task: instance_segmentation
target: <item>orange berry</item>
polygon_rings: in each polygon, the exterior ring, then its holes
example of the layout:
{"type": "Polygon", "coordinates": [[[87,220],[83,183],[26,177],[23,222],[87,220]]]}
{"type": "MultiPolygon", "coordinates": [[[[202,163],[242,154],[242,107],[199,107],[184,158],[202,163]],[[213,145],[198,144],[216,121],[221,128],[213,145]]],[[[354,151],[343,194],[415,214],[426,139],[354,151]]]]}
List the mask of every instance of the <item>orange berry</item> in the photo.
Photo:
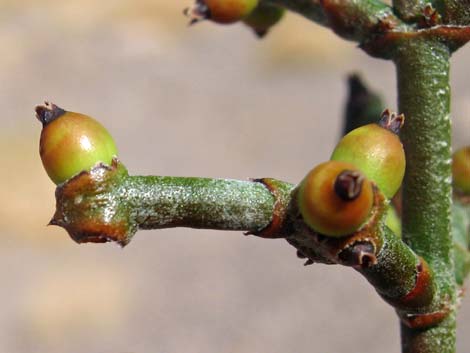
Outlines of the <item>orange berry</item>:
{"type": "Polygon", "coordinates": [[[306,224],[314,230],[322,234],[334,237],[341,237],[352,233],[362,226],[368,218],[373,204],[373,190],[371,182],[353,165],[349,163],[334,161],[329,161],[321,164],[311,170],[299,185],[298,194],[298,204],[300,212],[306,224]]]}

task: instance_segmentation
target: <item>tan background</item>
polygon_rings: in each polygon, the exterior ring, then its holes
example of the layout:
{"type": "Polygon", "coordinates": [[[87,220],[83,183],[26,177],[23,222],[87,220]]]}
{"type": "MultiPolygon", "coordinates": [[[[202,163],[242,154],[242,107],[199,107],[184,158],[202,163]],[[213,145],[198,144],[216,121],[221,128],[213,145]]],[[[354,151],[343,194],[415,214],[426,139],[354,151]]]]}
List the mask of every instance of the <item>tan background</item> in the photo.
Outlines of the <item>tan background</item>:
{"type": "MultiPolygon", "coordinates": [[[[75,245],[62,229],[45,226],[54,210],[54,187],[42,169],[38,154],[39,123],[34,118],[33,107],[47,98],[66,108],[95,116],[107,126],[117,140],[121,158],[132,173],[241,178],[271,176],[295,183],[315,164],[328,158],[340,131],[347,72],[362,71],[370,84],[386,94],[389,106],[395,109],[394,70],[390,62],[372,59],[328,31],[292,14],[263,41],[257,41],[247,29],[238,25],[222,27],[206,23],[189,29],[180,11],[190,2],[157,0],[0,1],[0,106],[2,110],[0,117],[0,282],[0,353],[102,353],[259,352],[282,353],[399,352],[398,325],[392,309],[382,302],[364,279],[346,267],[316,265],[304,268],[292,248],[283,241],[268,241],[233,233],[180,229],[139,232],[132,243],[123,250],[113,245],[75,245]]],[[[470,91],[468,67],[470,47],[455,54],[452,79],[455,147],[470,141],[470,91]]],[[[466,298],[459,317],[459,352],[469,352],[470,300],[466,298]]]]}

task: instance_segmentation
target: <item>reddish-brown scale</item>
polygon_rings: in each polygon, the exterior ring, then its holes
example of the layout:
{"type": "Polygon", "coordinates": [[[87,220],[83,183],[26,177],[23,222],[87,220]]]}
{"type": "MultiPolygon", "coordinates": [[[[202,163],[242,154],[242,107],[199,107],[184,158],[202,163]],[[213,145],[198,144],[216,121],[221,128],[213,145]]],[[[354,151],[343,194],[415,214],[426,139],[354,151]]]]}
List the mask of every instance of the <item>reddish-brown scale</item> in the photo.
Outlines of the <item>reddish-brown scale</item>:
{"type": "Polygon", "coordinates": [[[427,263],[424,259],[420,258],[421,262],[417,265],[416,283],[414,288],[405,296],[400,300],[402,305],[407,307],[420,306],[426,305],[432,301],[433,294],[433,290],[434,289],[430,288],[432,281],[431,271],[427,263]]]}
{"type": "Polygon", "coordinates": [[[279,189],[279,183],[277,180],[270,178],[263,178],[259,179],[254,179],[254,182],[258,182],[263,184],[270,191],[273,196],[275,200],[273,211],[272,219],[269,225],[259,231],[255,232],[245,233],[248,234],[252,234],[264,238],[280,238],[285,237],[283,230],[286,226],[287,213],[287,209],[289,205],[289,195],[291,194],[286,195],[286,193],[279,189]]]}
{"type": "Polygon", "coordinates": [[[128,234],[126,222],[108,223],[102,223],[98,220],[94,219],[88,219],[82,218],[78,224],[72,223],[67,223],[60,220],[51,220],[50,225],[55,225],[63,227],[74,241],[80,244],[83,243],[95,243],[116,242],[122,246],[126,246],[129,240],[127,236],[128,234]]]}
{"type": "Polygon", "coordinates": [[[449,308],[445,308],[445,309],[431,313],[423,314],[418,314],[408,315],[404,317],[401,317],[401,321],[408,327],[414,329],[423,329],[435,326],[442,322],[449,314],[450,310],[449,308]]]}
{"type": "Polygon", "coordinates": [[[415,308],[424,307],[428,305],[432,302],[434,293],[434,289],[431,284],[433,283],[431,270],[428,264],[424,259],[420,258],[420,262],[415,269],[417,269],[415,286],[404,296],[400,298],[393,298],[395,299],[385,298],[385,299],[396,308],[406,308],[410,309],[415,308]]]}
{"type": "Polygon", "coordinates": [[[49,225],[57,225],[66,229],[72,239],[78,243],[95,242],[100,243],[114,241],[123,246],[128,243],[130,236],[134,231],[133,226],[128,220],[125,215],[121,216],[113,211],[113,217],[109,217],[108,206],[115,211],[114,206],[115,201],[112,195],[104,194],[100,195],[100,208],[93,203],[97,195],[108,189],[112,190],[112,185],[123,176],[127,175],[127,171],[114,159],[111,166],[99,165],[89,171],[84,171],[57,187],[56,192],[56,211],[49,225]]]}

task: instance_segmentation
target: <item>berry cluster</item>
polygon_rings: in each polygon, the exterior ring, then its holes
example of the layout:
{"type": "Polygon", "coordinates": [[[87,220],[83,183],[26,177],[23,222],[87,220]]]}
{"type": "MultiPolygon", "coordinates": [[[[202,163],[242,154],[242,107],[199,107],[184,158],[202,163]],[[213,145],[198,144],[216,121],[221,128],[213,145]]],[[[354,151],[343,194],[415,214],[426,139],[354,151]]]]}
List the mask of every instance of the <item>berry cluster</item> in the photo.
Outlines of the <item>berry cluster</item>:
{"type": "Polygon", "coordinates": [[[361,227],[369,218],[373,203],[373,196],[372,181],[387,198],[393,197],[398,190],[402,182],[405,170],[405,156],[403,147],[397,134],[403,123],[404,119],[403,115],[397,115],[386,110],[383,114],[379,124],[370,124],[357,128],[346,135],[339,141],[329,161],[321,164],[308,173],[299,186],[298,193],[298,203],[300,212],[305,222],[314,230],[327,236],[340,237],[350,234],[361,227]]]}

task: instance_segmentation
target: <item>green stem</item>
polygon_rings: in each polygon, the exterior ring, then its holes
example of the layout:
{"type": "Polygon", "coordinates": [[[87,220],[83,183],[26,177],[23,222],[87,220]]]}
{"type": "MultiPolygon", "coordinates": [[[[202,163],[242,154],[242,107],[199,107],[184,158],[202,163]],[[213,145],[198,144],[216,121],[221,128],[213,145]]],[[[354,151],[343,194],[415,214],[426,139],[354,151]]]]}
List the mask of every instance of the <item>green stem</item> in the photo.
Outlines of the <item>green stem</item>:
{"type": "Polygon", "coordinates": [[[261,180],[244,181],[221,179],[144,176],[129,176],[125,167],[116,158],[110,166],[98,165],[89,172],[83,172],[58,187],[56,191],[56,212],[50,224],[63,226],[76,242],[98,242],[115,241],[125,246],[138,229],[156,229],[172,227],[185,227],[230,230],[244,230],[253,233],[259,233],[270,225],[273,219],[273,214],[280,211],[279,200],[285,199],[292,189],[291,184],[281,182],[281,193],[275,193],[261,180]]]}
{"type": "Polygon", "coordinates": [[[358,42],[363,42],[373,35],[382,31],[382,27],[396,27],[402,23],[394,14],[392,8],[381,1],[377,0],[357,0],[353,1],[349,0],[266,0],[267,2],[284,7],[322,25],[329,27],[344,39],[351,40],[358,42]]]}
{"type": "Polygon", "coordinates": [[[138,229],[156,229],[174,227],[184,227],[231,230],[244,230],[262,237],[273,238],[284,237],[302,253],[314,261],[329,263],[338,263],[358,269],[385,299],[404,315],[412,316],[421,315],[429,308],[434,310],[435,286],[434,277],[426,263],[384,225],[387,207],[386,199],[378,190],[374,190],[374,204],[369,221],[355,233],[343,238],[328,238],[313,231],[299,216],[296,199],[298,190],[291,184],[268,178],[245,181],[220,179],[148,176],[129,176],[125,167],[115,159],[111,166],[99,165],[72,178],[56,189],[56,211],[51,223],[65,228],[73,239],[79,243],[115,241],[126,246],[138,229]]]}
{"type": "Polygon", "coordinates": [[[442,11],[445,23],[468,26],[470,23],[470,8],[468,0],[441,0],[441,5],[437,8],[442,11]]]}
{"type": "Polygon", "coordinates": [[[120,191],[124,197],[128,207],[133,210],[135,220],[141,229],[155,229],[173,227],[185,227],[231,230],[259,231],[267,226],[271,221],[274,203],[274,198],[264,185],[258,182],[220,179],[146,176],[131,176],[126,178],[120,191]]]}
{"type": "MultiPolygon", "coordinates": [[[[402,131],[402,136],[407,157],[407,169],[403,186],[403,239],[412,249],[429,263],[436,277],[442,305],[453,308],[455,303],[455,282],[452,257],[451,216],[451,147],[449,67],[450,53],[448,47],[437,40],[418,38],[404,39],[399,44],[394,59],[397,70],[399,109],[406,117],[405,125],[402,131]]],[[[452,313],[443,323],[430,329],[417,331],[402,327],[402,335],[404,352],[450,353],[455,351],[455,319],[452,313]]]]}

